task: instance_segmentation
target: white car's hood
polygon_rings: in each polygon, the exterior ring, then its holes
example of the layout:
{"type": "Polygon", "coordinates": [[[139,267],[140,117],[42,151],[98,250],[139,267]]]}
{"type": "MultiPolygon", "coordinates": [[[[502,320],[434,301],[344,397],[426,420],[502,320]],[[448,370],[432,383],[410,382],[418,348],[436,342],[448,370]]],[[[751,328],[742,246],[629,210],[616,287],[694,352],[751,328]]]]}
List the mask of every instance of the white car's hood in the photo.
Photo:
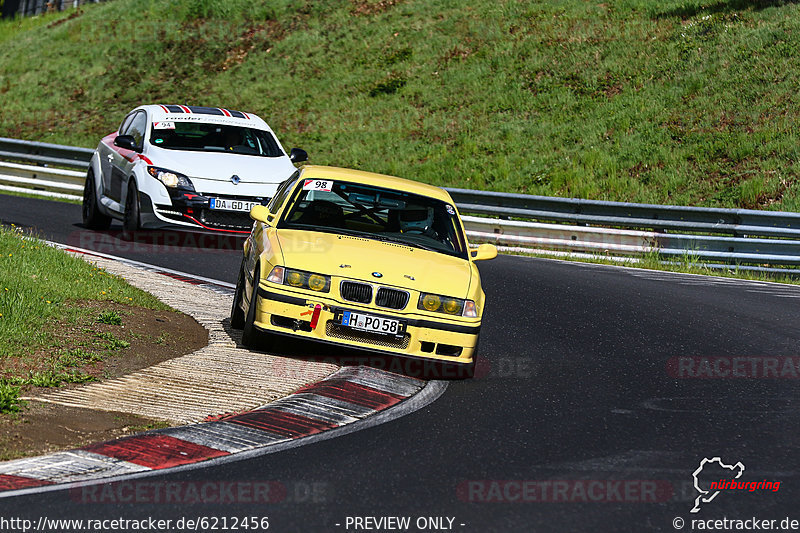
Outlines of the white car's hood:
{"type": "Polygon", "coordinates": [[[287,179],[296,169],[287,156],[283,156],[274,158],[217,152],[195,152],[161,149],[154,147],[150,147],[146,154],[152,161],[154,166],[163,168],[184,174],[190,178],[197,178],[218,181],[230,182],[232,176],[237,175],[242,184],[277,184],[287,179]]]}

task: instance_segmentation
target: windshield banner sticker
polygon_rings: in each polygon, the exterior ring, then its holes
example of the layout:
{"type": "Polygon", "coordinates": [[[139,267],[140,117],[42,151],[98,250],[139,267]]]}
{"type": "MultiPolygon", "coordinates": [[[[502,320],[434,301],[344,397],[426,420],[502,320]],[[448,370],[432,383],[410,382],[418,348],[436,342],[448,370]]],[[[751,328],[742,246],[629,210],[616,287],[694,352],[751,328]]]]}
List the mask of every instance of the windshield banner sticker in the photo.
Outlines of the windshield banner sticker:
{"type": "Polygon", "coordinates": [[[303,186],[303,190],[318,191],[323,191],[330,192],[333,185],[333,180],[321,180],[305,179],[303,186]]]}

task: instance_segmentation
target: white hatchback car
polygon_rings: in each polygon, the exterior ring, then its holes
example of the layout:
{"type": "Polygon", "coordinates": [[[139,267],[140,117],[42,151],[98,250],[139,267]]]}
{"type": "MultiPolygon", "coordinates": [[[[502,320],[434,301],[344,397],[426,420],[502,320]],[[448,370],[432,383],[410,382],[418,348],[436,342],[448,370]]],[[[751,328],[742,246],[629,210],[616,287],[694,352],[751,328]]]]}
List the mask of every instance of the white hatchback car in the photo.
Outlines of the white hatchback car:
{"type": "Polygon", "coordinates": [[[287,154],[265,121],[253,114],[219,108],[178,105],[145,105],[136,108],[125,117],[118,130],[102,139],[91,160],[83,195],[83,221],[85,226],[94,229],[107,229],[113,218],[121,219],[126,230],[179,225],[225,232],[249,233],[252,222],[248,214],[253,205],[264,204],[274,195],[278,185],[298,170],[292,164],[307,160],[307,152],[296,148],[287,154]]]}

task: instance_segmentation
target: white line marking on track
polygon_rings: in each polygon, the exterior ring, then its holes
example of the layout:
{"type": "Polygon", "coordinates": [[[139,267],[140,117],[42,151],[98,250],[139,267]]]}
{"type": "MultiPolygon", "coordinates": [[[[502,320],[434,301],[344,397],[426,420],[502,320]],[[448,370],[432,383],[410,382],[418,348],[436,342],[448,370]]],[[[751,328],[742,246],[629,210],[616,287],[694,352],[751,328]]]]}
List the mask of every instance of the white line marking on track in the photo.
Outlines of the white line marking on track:
{"type": "Polygon", "coordinates": [[[117,261],[134,266],[184,277],[231,289],[235,289],[235,284],[223,281],[171,269],[126,258],[95,251],[62,244],[52,241],[43,241],[48,244],[61,249],[72,250],[87,255],[94,256],[117,261]]]}

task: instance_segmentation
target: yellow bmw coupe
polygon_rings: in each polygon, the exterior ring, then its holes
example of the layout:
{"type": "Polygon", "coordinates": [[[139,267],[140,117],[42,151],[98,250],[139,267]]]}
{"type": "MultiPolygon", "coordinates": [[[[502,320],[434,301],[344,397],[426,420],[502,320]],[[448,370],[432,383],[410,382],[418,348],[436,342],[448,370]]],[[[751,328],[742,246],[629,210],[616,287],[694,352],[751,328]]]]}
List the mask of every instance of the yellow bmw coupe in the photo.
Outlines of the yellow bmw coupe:
{"type": "Polygon", "coordinates": [[[475,261],[495,258],[498,250],[489,243],[470,250],[459,214],[449,194],[441,188],[395,177],[332,167],[306,166],[280,185],[269,204],[254,206],[249,215],[256,221],[244,245],[244,254],[231,313],[231,326],[243,330],[242,342],[246,346],[270,349],[281,336],[298,337],[396,356],[434,360],[457,368],[460,375],[473,376],[485,297],[475,261]]]}

